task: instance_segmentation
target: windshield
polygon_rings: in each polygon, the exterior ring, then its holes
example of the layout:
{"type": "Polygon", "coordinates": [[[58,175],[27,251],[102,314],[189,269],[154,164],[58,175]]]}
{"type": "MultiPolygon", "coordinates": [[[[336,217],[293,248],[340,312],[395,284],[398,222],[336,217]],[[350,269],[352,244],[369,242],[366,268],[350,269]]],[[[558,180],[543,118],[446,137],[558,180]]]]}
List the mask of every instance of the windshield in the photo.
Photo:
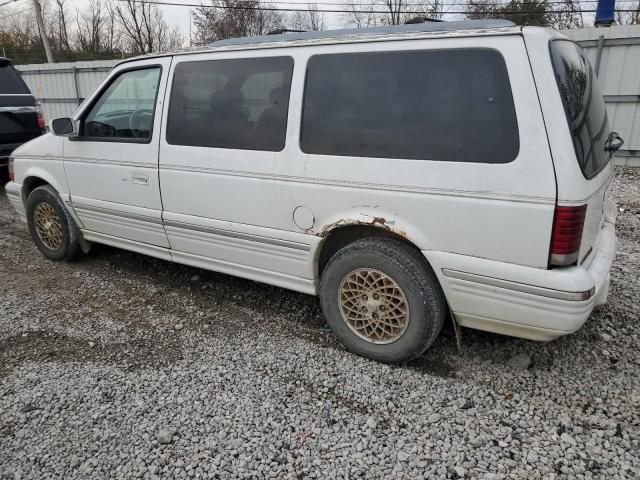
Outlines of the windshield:
{"type": "Polygon", "coordinates": [[[551,56],[556,78],[562,99],[572,137],[577,159],[585,178],[592,178],[606,165],[611,157],[605,149],[605,143],[609,130],[608,120],[605,105],[590,64],[581,48],[576,44],[567,40],[556,40],[551,42],[551,56]]]}

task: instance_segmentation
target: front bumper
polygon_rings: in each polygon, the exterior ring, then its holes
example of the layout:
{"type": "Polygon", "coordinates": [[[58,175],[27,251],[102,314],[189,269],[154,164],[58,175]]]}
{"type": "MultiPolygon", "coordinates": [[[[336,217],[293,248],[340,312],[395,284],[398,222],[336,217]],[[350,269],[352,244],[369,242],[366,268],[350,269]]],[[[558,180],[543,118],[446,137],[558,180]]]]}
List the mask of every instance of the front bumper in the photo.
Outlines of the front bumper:
{"type": "Polygon", "coordinates": [[[5,189],[9,202],[17,212],[20,216],[22,220],[26,222],[26,208],[22,196],[22,185],[14,182],[10,182],[5,185],[5,189]]]}
{"type": "Polygon", "coordinates": [[[609,272],[614,259],[617,243],[614,223],[605,221],[600,233],[597,251],[593,253],[589,264],[584,266],[546,270],[439,252],[424,252],[437,274],[456,321],[462,326],[536,340],[550,340],[576,331],[586,322],[595,306],[605,303],[609,287],[609,272]]]}

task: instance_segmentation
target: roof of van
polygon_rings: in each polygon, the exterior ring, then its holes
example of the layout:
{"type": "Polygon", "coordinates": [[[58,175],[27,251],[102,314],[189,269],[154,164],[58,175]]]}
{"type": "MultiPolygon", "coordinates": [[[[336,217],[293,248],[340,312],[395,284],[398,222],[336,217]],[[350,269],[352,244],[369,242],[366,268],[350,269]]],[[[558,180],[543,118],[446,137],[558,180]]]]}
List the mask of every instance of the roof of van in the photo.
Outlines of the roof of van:
{"type": "Polygon", "coordinates": [[[477,20],[430,22],[389,26],[330,30],[306,32],[295,32],[218,40],[205,46],[193,47],[173,52],[167,52],[137,56],[122,60],[117,65],[139,60],[177,55],[186,55],[221,49],[241,50],[245,48],[264,48],[280,46],[299,46],[309,43],[320,43],[325,44],[358,41],[374,40],[396,39],[423,34],[448,35],[489,35],[493,33],[513,33],[521,30],[513,22],[506,20],[489,19],[485,20],[477,20]]]}
{"type": "Polygon", "coordinates": [[[389,26],[360,28],[340,29],[319,31],[299,32],[291,32],[278,34],[236,38],[220,40],[208,44],[209,48],[228,46],[259,44],[281,42],[337,38],[347,36],[392,35],[411,33],[434,32],[450,32],[464,30],[481,30],[510,27],[515,26],[513,22],[506,20],[466,20],[464,21],[454,21],[430,22],[389,26]]]}

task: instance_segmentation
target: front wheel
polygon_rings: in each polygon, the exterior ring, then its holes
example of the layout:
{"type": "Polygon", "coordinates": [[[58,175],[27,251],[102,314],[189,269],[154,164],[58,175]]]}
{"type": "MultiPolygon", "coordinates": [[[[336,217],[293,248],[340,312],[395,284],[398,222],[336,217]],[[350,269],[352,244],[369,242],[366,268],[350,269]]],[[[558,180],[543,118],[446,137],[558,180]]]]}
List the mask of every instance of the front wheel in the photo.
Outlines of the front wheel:
{"type": "Polygon", "coordinates": [[[338,251],[331,259],[323,271],[320,286],[321,305],[328,323],[336,335],[349,350],[364,357],[387,363],[396,363],[410,360],[420,355],[431,346],[441,331],[446,315],[447,308],[443,292],[434,273],[420,252],[395,239],[379,238],[366,238],[357,241],[338,251]]]}
{"type": "Polygon", "coordinates": [[[53,261],[67,261],[79,257],[82,253],[80,238],[81,233],[56,191],[49,184],[35,188],[30,194],[27,201],[27,219],[30,232],[36,246],[44,256],[53,261]]]}

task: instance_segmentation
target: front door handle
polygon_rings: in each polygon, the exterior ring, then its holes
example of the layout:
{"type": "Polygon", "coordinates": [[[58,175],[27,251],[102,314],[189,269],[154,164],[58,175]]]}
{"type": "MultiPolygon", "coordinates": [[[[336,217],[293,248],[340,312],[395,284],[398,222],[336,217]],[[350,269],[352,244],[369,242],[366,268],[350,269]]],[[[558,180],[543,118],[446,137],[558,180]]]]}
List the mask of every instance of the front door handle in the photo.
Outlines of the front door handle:
{"type": "Polygon", "coordinates": [[[149,183],[149,177],[146,175],[132,175],[131,180],[132,178],[132,183],[138,185],[148,185],[149,183]]]}

